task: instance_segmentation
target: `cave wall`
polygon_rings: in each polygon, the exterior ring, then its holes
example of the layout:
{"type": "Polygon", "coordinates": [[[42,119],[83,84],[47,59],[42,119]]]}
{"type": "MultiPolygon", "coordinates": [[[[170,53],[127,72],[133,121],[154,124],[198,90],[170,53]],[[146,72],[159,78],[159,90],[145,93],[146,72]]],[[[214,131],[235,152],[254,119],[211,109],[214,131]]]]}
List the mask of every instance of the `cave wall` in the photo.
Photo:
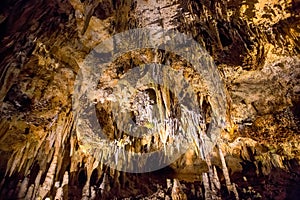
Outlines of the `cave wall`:
{"type": "MultiPolygon", "coordinates": [[[[0,22],[1,29],[0,94],[1,115],[0,120],[0,143],[1,159],[0,168],[1,186],[1,197],[14,198],[54,197],[63,198],[74,198],[111,197],[115,195],[122,197],[153,194],[168,193],[164,180],[181,171],[180,161],[171,166],[173,174],[162,180],[154,174],[151,182],[146,175],[128,174],[112,170],[98,163],[96,159],[85,152],[84,146],[80,145],[74,129],[74,114],[72,110],[73,85],[81,63],[93,48],[112,35],[132,28],[159,27],[178,30],[191,36],[207,50],[214,60],[225,85],[228,105],[226,126],[222,133],[222,141],[218,146],[223,152],[232,181],[241,197],[274,198],[292,198],[297,195],[299,176],[300,85],[299,38],[300,32],[299,1],[262,0],[254,1],[151,1],[121,1],[86,1],[72,0],[68,1],[48,0],[39,1],[5,0],[1,9],[0,22]],[[101,186],[106,193],[101,194],[95,190],[101,186]],[[157,183],[162,185],[163,189],[153,186],[157,183]],[[144,186],[136,187],[136,183],[145,183],[144,186]]],[[[221,172],[222,164],[217,149],[211,156],[212,165],[221,172]]],[[[218,172],[222,186],[219,194],[224,198],[229,196],[225,191],[225,178],[223,173],[218,172]]],[[[198,182],[194,184],[186,183],[187,190],[193,187],[199,192],[204,187],[198,182]]],[[[107,75],[109,80],[116,77],[107,75]]],[[[181,160],[187,160],[188,155],[181,160]]]]}

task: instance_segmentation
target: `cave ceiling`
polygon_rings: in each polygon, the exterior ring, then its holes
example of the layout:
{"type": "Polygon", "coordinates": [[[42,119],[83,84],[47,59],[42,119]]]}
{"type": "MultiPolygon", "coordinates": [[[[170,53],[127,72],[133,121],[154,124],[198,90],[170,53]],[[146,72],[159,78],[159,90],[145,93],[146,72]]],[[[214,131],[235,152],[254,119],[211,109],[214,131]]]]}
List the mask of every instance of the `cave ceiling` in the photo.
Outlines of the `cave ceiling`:
{"type": "Polygon", "coordinates": [[[3,0],[0,12],[0,199],[226,199],[299,199],[300,193],[300,5],[300,0],[210,0],[32,0],[3,0]]]}

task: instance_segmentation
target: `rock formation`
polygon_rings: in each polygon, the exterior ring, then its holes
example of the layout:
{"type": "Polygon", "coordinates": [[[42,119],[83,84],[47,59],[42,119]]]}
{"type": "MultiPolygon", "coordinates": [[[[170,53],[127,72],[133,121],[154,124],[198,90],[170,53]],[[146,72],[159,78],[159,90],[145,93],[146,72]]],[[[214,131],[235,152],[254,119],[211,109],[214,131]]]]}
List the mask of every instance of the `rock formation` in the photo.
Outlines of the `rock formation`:
{"type": "MultiPolygon", "coordinates": [[[[43,0],[37,1],[15,0],[4,0],[0,9],[0,108],[0,199],[156,199],[297,199],[300,194],[300,53],[300,0],[259,0],[255,1],[187,0],[43,0]],[[106,53],[100,54],[96,47],[117,34],[138,28],[172,31],[176,30],[197,42],[207,54],[199,59],[206,70],[196,71],[188,60],[164,49],[143,48],[124,53],[104,68],[99,62],[109,57],[106,53]],[[87,110],[81,103],[87,99],[91,104],[106,140],[88,130],[90,124],[80,123],[77,107],[87,110]],[[84,79],[94,72],[87,58],[94,54],[99,56],[92,63],[104,70],[92,79],[84,79]],[[132,173],[122,169],[126,163],[126,169],[140,171],[144,165],[156,167],[156,171],[149,170],[145,173],[132,173]],[[155,154],[159,161],[154,163],[151,157],[144,159],[134,159],[140,155],[155,151],[162,152],[155,154]],[[134,136],[126,134],[133,123],[140,127],[134,136]],[[208,134],[213,123],[217,123],[220,135],[208,134]],[[91,92],[87,96],[77,96],[80,90],[91,92]],[[180,105],[181,97],[192,99],[180,105]],[[115,166],[106,164],[111,156],[115,166]],[[147,63],[155,63],[153,69],[147,68],[147,63]],[[73,97],[82,97],[77,105],[73,97]],[[226,105],[222,114],[222,100],[226,105]],[[175,154],[181,155],[169,162],[175,154]],[[165,71],[162,65],[170,66],[165,71]],[[91,91],[94,83],[96,92],[91,91]],[[140,84],[147,79],[148,84],[140,84]],[[143,134],[146,130],[152,135],[143,134]],[[223,83],[216,85],[218,79],[223,83]]],[[[113,48],[121,44],[131,45],[129,41],[114,40],[113,48]]],[[[158,31],[157,35],[152,34],[150,40],[161,35],[158,31]]]]}

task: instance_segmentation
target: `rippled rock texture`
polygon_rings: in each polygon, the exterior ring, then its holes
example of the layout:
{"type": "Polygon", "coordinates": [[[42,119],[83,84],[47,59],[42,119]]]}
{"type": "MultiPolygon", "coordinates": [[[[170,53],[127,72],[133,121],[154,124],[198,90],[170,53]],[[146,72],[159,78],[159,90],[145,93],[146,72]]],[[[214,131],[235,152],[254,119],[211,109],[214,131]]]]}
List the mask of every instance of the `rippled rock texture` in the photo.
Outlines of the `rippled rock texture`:
{"type": "MultiPolygon", "coordinates": [[[[115,198],[163,199],[297,199],[300,194],[300,56],[300,1],[296,0],[219,1],[151,0],[68,0],[44,0],[38,1],[4,0],[0,9],[0,56],[0,156],[0,189],[0,199],[111,199],[115,198]],[[177,98],[165,88],[152,85],[135,87],[140,92],[132,93],[120,90],[120,95],[128,105],[119,109],[130,110],[136,124],[155,132],[153,137],[146,136],[136,139],[117,130],[118,125],[112,118],[112,112],[117,108],[111,93],[127,72],[138,66],[151,62],[171,65],[171,69],[182,73],[185,81],[191,85],[200,105],[198,114],[184,115],[187,123],[181,123],[186,129],[194,143],[181,157],[166,167],[157,171],[139,174],[122,172],[102,163],[99,154],[92,152],[95,147],[82,138],[77,129],[77,117],[72,106],[76,78],[88,54],[103,41],[118,33],[131,29],[145,27],[153,29],[177,30],[195,39],[212,57],[223,82],[224,100],[227,104],[226,113],[218,143],[208,155],[202,156],[200,143],[201,133],[205,134],[211,122],[216,106],[204,77],[194,71],[186,60],[166,51],[145,49],[130,52],[115,60],[98,80],[98,88],[102,93],[95,96],[98,121],[102,126],[107,138],[123,150],[141,153],[165,148],[166,144],[180,144],[167,133],[177,130],[176,120],[180,119],[177,98]],[[165,120],[159,129],[148,113],[165,120]],[[157,105],[155,113],[152,107],[153,103],[157,105]]],[[[105,150],[100,142],[95,144],[104,157],[112,153],[112,149],[105,150]]],[[[172,83],[177,87],[182,87],[184,80],[176,77],[172,83]]],[[[87,134],[90,141],[98,141],[97,136],[87,134]]]]}

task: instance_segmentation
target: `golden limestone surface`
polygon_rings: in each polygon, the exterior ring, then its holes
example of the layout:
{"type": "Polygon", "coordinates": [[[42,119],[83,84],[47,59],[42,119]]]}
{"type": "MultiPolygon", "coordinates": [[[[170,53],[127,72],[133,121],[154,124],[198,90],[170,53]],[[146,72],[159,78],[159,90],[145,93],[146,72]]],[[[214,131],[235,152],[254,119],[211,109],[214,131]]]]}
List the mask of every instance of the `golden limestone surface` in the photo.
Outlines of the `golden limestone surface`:
{"type": "Polygon", "coordinates": [[[193,199],[295,199],[299,198],[300,166],[300,0],[226,0],[115,0],[42,0],[38,2],[23,0],[5,0],[0,11],[0,199],[174,199],[178,200],[193,199]],[[133,31],[130,37],[112,37],[118,34],[126,34],[130,30],[145,30],[152,30],[150,37],[133,31]],[[132,49],[119,55],[115,49],[133,47],[137,44],[148,47],[132,49]],[[194,40],[199,46],[186,43],[188,37],[194,40]],[[188,36],[183,38],[172,33],[180,33],[188,36]],[[202,52],[201,56],[195,57],[195,52],[202,52]],[[161,45],[157,49],[150,45],[161,45]],[[105,66],[110,58],[115,58],[105,66]],[[218,134],[210,130],[220,130],[218,134]]]}

